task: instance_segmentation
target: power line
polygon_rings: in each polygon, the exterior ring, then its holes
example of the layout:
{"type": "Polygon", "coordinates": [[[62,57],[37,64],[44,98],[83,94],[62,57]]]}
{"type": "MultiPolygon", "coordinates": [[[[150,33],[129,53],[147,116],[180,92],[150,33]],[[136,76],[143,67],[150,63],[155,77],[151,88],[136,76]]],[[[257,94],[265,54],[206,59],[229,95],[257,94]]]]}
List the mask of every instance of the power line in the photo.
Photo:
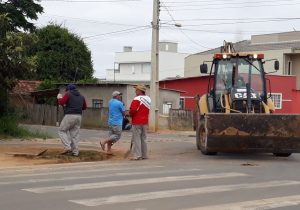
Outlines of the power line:
{"type": "MultiPolygon", "coordinates": [[[[252,35],[254,33],[280,33],[280,31],[250,31],[236,32],[228,31],[212,30],[208,30],[196,29],[185,28],[181,29],[184,31],[188,31],[201,32],[208,33],[225,34],[233,34],[237,35],[235,34],[242,35],[252,35]]],[[[175,29],[170,27],[166,27],[164,28],[173,30],[175,29]]]]}
{"type": "Polygon", "coordinates": [[[87,37],[83,37],[83,39],[88,39],[97,37],[102,36],[110,35],[114,34],[125,33],[123,32],[129,33],[134,31],[138,29],[147,29],[152,27],[147,25],[145,26],[140,26],[132,28],[130,28],[122,30],[114,31],[100,34],[88,36],[87,37]]]}
{"type": "MultiPolygon", "coordinates": [[[[209,49],[211,49],[207,47],[202,45],[195,41],[189,36],[179,28],[179,30],[188,40],[197,45],[203,48],[209,49]]],[[[162,2],[163,7],[167,9],[166,10],[169,15],[174,23],[175,25],[176,23],[176,22],[169,10],[168,7],[163,5],[163,4],[162,2]]]]}
{"type": "MultiPolygon", "coordinates": [[[[294,18],[292,19],[278,19],[280,20],[274,19],[265,20],[249,21],[244,21],[228,22],[212,23],[195,24],[185,25],[183,26],[203,26],[220,25],[224,25],[241,24],[247,24],[256,23],[273,22],[280,22],[284,21],[299,20],[300,18],[294,18]]],[[[163,23],[163,24],[168,25],[172,25],[172,24],[165,22],[167,23],[163,23]]]]}
{"type": "MultiPolygon", "coordinates": [[[[295,20],[300,19],[300,17],[279,17],[275,18],[261,17],[254,18],[250,17],[245,17],[247,18],[202,18],[184,19],[177,19],[174,21],[181,21],[179,22],[190,21],[228,21],[233,20],[235,21],[240,20],[238,21],[245,20],[277,20],[295,20]]],[[[172,21],[167,21],[170,22],[172,21]]]]}
{"type": "MultiPolygon", "coordinates": [[[[126,32],[115,34],[114,35],[114,36],[125,35],[131,35],[133,33],[141,31],[149,30],[150,28],[150,27],[148,28],[138,29],[126,32]]],[[[99,39],[101,37],[96,37],[86,40],[85,41],[89,43],[90,42],[97,40],[97,42],[99,42],[107,40],[112,38],[116,38],[112,36],[110,36],[105,38],[99,39]]]]}
{"type": "MultiPolygon", "coordinates": [[[[176,7],[184,7],[207,6],[216,6],[233,5],[241,5],[246,4],[269,3],[267,2],[276,3],[282,3],[287,1],[281,0],[277,1],[271,0],[265,0],[262,2],[263,1],[258,1],[236,2],[232,2],[214,3],[210,4],[204,3],[206,4],[200,4],[204,2],[200,2],[198,1],[196,2],[180,2],[166,3],[165,1],[165,5],[169,7],[169,8],[176,7]]],[[[294,1],[299,1],[297,0],[289,0],[289,2],[294,1]]],[[[212,2],[210,1],[206,1],[210,3],[212,2]]]]}
{"type": "Polygon", "coordinates": [[[44,15],[50,17],[50,18],[53,17],[57,17],[67,19],[76,20],[80,21],[93,23],[100,24],[114,25],[125,26],[136,26],[136,27],[139,25],[135,25],[127,24],[117,23],[105,21],[101,21],[97,20],[87,19],[81,18],[71,17],[56,15],[48,14],[50,15],[44,15]]]}
{"type": "MultiPolygon", "coordinates": [[[[184,4],[201,3],[199,4],[204,3],[210,3],[213,1],[209,0],[199,0],[195,1],[191,0],[192,1],[164,1],[165,5],[172,4],[174,5],[179,4],[184,4]]],[[[214,4],[216,5],[231,4],[227,2],[229,1],[223,0],[215,0],[212,2],[221,2],[219,3],[214,4]]],[[[246,3],[250,3],[250,1],[245,2],[247,1],[242,2],[239,0],[231,0],[232,5],[233,4],[246,3]],[[235,1],[237,2],[234,2],[235,1]]],[[[265,0],[262,2],[276,2],[283,1],[287,2],[284,0],[265,0]]],[[[289,0],[292,1],[296,1],[294,0],[289,0]]],[[[262,1],[258,2],[258,3],[262,3],[260,2],[262,1]]]]}
{"type": "Polygon", "coordinates": [[[169,11],[191,11],[208,10],[218,10],[223,9],[221,10],[228,9],[232,9],[247,8],[251,8],[264,7],[268,6],[269,7],[280,6],[284,6],[299,5],[300,3],[293,3],[291,4],[270,4],[254,5],[243,6],[231,7],[208,7],[194,8],[190,8],[184,9],[186,8],[180,9],[169,9],[169,11]]]}
{"type": "Polygon", "coordinates": [[[142,1],[140,0],[42,0],[40,1],[47,2],[70,2],[74,3],[72,2],[78,3],[76,2],[81,3],[112,3],[127,2],[133,2],[142,1]]]}

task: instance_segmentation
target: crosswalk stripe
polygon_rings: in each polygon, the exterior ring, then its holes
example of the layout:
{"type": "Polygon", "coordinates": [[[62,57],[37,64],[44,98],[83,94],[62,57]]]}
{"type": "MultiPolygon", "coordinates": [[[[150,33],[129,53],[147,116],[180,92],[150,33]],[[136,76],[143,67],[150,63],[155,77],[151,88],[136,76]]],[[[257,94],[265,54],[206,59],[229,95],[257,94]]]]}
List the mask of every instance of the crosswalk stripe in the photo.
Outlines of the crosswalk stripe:
{"type": "Polygon", "coordinates": [[[188,188],[184,189],[170,190],[151,192],[134,194],[122,195],[89,199],[73,200],[68,201],[86,206],[98,206],[108,204],[126,203],[131,202],[150,200],[156,199],[176,197],[189,196],[199,194],[203,194],[221,192],[225,192],[238,190],[245,189],[255,189],[273,187],[278,187],[295,185],[299,185],[300,181],[282,180],[284,181],[274,181],[255,183],[248,183],[232,185],[222,185],[205,187],[195,188],[188,188]]]}
{"type": "Polygon", "coordinates": [[[61,186],[44,187],[38,188],[31,188],[23,189],[23,190],[35,193],[44,193],[53,192],[70,191],[88,189],[97,189],[109,187],[116,187],[142,184],[163,183],[167,182],[184,181],[196,180],[207,179],[228,178],[233,177],[241,177],[248,176],[247,174],[237,173],[219,173],[215,174],[205,174],[201,175],[179,176],[162,177],[152,178],[138,179],[130,180],[112,181],[92,183],[61,186]]]}
{"type": "MultiPolygon", "coordinates": [[[[23,174],[9,175],[5,176],[1,176],[0,179],[9,178],[23,177],[38,176],[47,176],[51,175],[70,174],[75,174],[91,172],[98,172],[113,171],[128,170],[132,170],[136,167],[120,167],[102,168],[99,164],[99,168],[97,169],[87,169],[77,170],[59,171],[53,171],[38,173],[23,174]]],[[[139,166],[138,169],[159,168],[163,168],[165,166],[161,166],[157,165],[155,166],[139,166]]]]}
{"type": "Polygon", "coordinates": [[[30,179],[17,181],[12,181],[0,182],[0,185],[19,184],[36,183],[44,182],[61,181],[73,180],[88,179],[98,178],[113,177],[123,176],[140,175],[147,175],[164,174],[178,172],[195,172],[203,170],[201,169],[175,169],[177,170],[173,170],[153,171],[133,172],[123,172],[111,174],[98,175],[84,176],[76,176],[57,178],[34,179],[30,179]]]}
{"type": "Polygon", "coordinates": [[[256,200],[241,202],[232,203],[226,204],[221,205],[207,206],[196,208],[184,209],[187,210],[205,210],[209,209],[210,210],[264,210],[283,207],[294,206],[299,205],[300,203],[300,195],[295,195],[293,196],[289,196],[272,198],[256,200]]]}

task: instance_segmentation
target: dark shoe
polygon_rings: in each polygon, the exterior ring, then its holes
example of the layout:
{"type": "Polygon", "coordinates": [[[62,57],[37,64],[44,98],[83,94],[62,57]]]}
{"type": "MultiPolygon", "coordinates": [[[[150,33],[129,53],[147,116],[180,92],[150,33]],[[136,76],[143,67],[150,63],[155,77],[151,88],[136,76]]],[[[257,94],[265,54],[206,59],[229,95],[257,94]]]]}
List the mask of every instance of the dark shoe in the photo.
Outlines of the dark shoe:
{"type": "Polygon", "coordinates": [[[64,151],[59,154],[62,155],[68,155],[72,154],[72,151],[68,150],[64,150],[64,151]]]}

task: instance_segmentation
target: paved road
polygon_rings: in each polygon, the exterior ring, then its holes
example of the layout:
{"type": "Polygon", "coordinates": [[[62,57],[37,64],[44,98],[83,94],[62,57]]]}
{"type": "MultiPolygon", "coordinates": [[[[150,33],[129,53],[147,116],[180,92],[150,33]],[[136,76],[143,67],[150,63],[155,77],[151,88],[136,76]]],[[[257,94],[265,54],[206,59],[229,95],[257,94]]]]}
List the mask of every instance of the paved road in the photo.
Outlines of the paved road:
{"type": "MultiPolygon", "coordinates": [[[[31,210],[35,209],[48,210],[97,210],[101,209],[114,210],[148,210],[152,209],[159,210],[177,209],[186,210],[196,209],[203,210],[272,209],[300,209],[300,155],[294,155],[288,158],[281,158],[266,154],[249,155],[245,154],[221,154],[217,156],[202,156],[195,148],[193,138],[188,135],[183,135],[170,141],[156,141],[153,134],[154,141],[150,142],[153,152],[153,158],[141,161],[106,161],[90,163],[81,163],[2,169],[0,173],[0,210],[31,210]]],[[[158,135],[156,139],[164,139],[158,135]]]]}

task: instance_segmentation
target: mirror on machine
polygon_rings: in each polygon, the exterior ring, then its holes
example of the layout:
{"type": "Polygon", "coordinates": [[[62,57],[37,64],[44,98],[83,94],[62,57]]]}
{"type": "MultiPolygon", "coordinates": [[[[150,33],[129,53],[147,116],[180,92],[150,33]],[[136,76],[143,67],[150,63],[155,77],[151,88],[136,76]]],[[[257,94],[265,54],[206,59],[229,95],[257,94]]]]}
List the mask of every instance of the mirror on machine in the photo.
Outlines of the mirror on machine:
{"type": "Polygon", "coordinates": [[[208,70],[208,68],[207,64],[201,64],[200,67],[200,72],[203,74],[207,74],[208,70]]]}
{"type": "Polygon", "coordinates": [[[277,72],[279,69],[279,61],[277,59],[274,63],[274,68],[277,72]]]}

